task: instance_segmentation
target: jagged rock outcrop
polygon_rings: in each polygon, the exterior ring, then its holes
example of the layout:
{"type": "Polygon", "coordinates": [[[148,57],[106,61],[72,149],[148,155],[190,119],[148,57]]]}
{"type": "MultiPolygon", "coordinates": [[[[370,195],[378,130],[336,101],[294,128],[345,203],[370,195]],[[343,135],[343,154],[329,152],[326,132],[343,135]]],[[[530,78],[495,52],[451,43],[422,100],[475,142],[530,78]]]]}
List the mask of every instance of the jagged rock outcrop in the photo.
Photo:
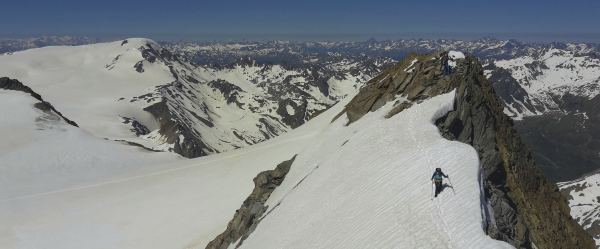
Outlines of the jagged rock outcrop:
{"type": "Polygon", "coordinates": [[[435,122],[446,139],[461,141],[473,146],[479,155],[484,176],[483,181],[486,201],[491,205],[495,222],[488,222],[487,231],[490,237],[507,242],[518,248],[595,248],[594,241],[571,217],[566,199],[561,195],[556,185],[545,178],[534,161],[531,152],[521,141],[520,137],[514,129],[512,120],[505,114],[499,98],[490,82],[485,77],[478,59],[472,56],[456,60],[450,76],[443,76],[438,58],[440,51],[432,55],[427,55],[412,53],[406,58],[370,81],[361,89],[359,93],[336,118],[346,113],[349,120],[348,125],[359,119],[368,112],[379,108],[388,102],[396,100],[394,109],[387,115],[390,117],[413,104],[434,96],[457,89],[455,109],[435,122]]]}
{"type": "Polygon", "coordinates": [[[24,85],[19,81],[15,79],[11,79],[7,77],[2,77],[0,80],[0,89],[20,91],[28,93],[33,97],[41,102],[35,104],[35,107],[45,112],[49,112],[51,110],[57,114],[69,124],[73,126],[78,127],[76,123],[65,117],[58,111],[48,102],[44,101],[40,95],[35,92],[29,87],[24,85]]]}
{"type": "Polygon", "coordinates": [[[274,170],[270,170],[259,173],[253,180],[255,184],[255,188],[247,199],[243,203],[240,209],[236,210],[234,217],[229,223],[226,230],[207,245],[206,249],[225,249],[239,240],[235,248],[239,247],[243,242],[255,229],[261,220],[264,213],[268,208],[265,203],[271,194],[283,181],[296,157],[295,155],[292,159],[280,163],[274,170]]]}

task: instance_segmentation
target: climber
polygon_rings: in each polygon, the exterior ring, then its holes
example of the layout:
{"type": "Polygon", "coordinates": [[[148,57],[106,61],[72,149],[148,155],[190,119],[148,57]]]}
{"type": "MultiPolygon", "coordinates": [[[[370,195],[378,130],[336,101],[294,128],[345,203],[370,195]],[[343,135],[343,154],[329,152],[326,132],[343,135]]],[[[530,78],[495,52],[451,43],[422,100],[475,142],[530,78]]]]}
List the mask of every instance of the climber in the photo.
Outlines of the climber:
{"type": "Polygon", "coordinates": [[[433,174],[431,180],[436,182],[435,183],[436,188],[435,191],[435,198],[441,192],[442,188],[442,177],[444,177],[448,178],[448,175],[446,175],[442,172],[440,168],[436,168],[436,170],[433,174]]]}
{"type": "Polygon", "coordinates": [[[442,55],[441,59],[443,67],[444,73],[444,75],[449,75],[450,73],[450,68],[448,64],[448,53],[446,52],[445,51],[442,55]]]}

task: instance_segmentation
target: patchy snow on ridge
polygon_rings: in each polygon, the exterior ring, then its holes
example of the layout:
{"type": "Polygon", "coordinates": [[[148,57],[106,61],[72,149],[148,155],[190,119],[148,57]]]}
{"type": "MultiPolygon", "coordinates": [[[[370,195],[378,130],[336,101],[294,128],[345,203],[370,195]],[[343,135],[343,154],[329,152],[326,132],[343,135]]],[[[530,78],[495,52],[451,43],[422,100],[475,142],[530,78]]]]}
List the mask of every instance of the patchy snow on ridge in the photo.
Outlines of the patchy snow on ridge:
{"type": "Polygon", "coordinates": [[[456,51],[449,51],[449,53],[448,54],[450,58],[454,60],[463,59],[465,58],[465,56],[462,52],[456,51]]]}
{"type": "Polygon", "coordinates": [[[411,68],[414,64],[418,61],[418,58],[415,58],[415,59],[411,61],[410,65],[406,68],[405,67],[404,71],[410,73],[412,72],[414,68],[411,68]],[[410,68],[412,69],[408,70],[410,68]]]}
{"type": "Polygon", "coordinates": [[[240,248],[513,248],[506,243],[491,239],[484,232],[489,215],[485,211],[487,205],[484,201],[478,155],[472,147],[459,142],[445,140],[432,122],[452,109],[455,96],[453,92],[438,96],[410,108],[389,119],[383,118],[392,108],[391,102],[377,111],[368,113],[364,117],[348,126],[343,126],[347,121],[344,116],[333,123],[299,154],[281,186],[276,189],[266,203],[269,207],[255,231],[243,243],[240,248]],[[453,187],[446,179],[444,191],[432,201],[432,190],[431,175],[436,167],[441,167],[452,179],[453,187]]]}
{"type": "Polygon", "coordinates": [[[591,234],[596,242],[597,248],[600,248],[600,172],[594,172],[574,181],[557,183],[563,194],[567,196],[571,210],[571,216],[586,230],[591,234]]]}
{"type": "Polygon", "coordinates": [[[465,56],[462,52],[456,51],[449,51],[448,55],[450,59],[448,62],[448,65],[452,67],[456,67],[456,60],[460,59],[464,59],[465,57],[465,56]]]}

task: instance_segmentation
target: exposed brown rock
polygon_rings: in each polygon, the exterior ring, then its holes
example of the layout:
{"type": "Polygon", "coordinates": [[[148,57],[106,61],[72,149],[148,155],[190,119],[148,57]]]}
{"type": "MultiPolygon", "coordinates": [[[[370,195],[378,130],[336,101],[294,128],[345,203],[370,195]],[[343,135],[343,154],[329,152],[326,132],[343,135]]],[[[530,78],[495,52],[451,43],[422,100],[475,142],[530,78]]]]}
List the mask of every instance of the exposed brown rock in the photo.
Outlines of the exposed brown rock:
{"type": "Polygon", "coordinates": [[[385,118],[389,118],[401,112],[406,109],[410,108],[413,105],[410,103],[405,101],[405,102],[402,103],[393,108],[385,117],[385,118]]]}
{"type": "Polygon", "coordinates": [[[255,229],[260,222],[264,213],[269,207],[264,204],[270,196],[273,191],[282,183],[296,157],[295,155],[292,159],[282,162],[273,170],[265,171],[258,174],[254,179],[255,187],[251,194],[243,203],[240,209],[237,210],[233,218],[229,223],[226,230],[207,245],[206,249],[225,249],[240,239],[235,248],[239,247],[243,242],[255,229]]]}

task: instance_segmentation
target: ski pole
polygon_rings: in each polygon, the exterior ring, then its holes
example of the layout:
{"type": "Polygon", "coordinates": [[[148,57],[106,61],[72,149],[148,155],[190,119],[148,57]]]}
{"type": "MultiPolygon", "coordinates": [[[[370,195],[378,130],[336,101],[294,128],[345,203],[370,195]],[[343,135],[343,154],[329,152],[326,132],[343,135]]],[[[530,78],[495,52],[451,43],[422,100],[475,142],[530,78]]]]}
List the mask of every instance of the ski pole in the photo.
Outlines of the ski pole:
{"type": "Polygon", "coordinates": [[[431,196],[431,200],[433,200],[433,180],[431,185],[432,187],[431,196]]]}
{"type": "Polygon", "coordinates": [[[449,177],[447,177],[449,181],[450,185],[451,184],[454,194],[455,195],[456,194],[452,183],[449,177]]]}

